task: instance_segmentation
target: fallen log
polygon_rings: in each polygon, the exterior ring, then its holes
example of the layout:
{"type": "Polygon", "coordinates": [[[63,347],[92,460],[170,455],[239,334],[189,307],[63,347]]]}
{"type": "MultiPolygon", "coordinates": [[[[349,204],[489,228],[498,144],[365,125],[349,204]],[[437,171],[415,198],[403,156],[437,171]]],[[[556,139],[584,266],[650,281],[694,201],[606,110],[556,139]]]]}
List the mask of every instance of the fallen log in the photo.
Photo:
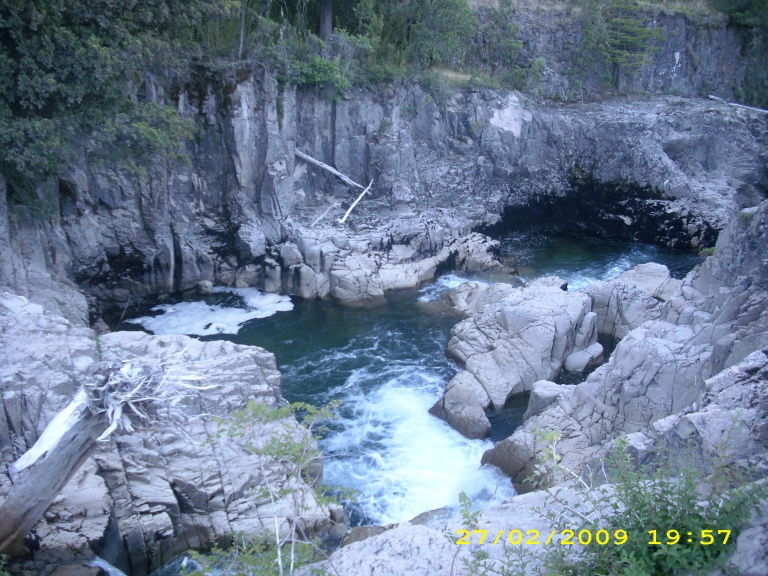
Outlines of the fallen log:
{"type": "Polygon", "coordinates": [[[338,222],[340,223],[344,223],[351,212],[360,201],[363,197],[370,189],[373,183],[372,179],[369,184],[358,197],[349,208],[345,214],[338,222]]]}
{"type": "Polygon", "coordinates": [[[302,152],[298,149],[295,149],[295,155],[305,160],[306,161],[316,165],[333,174],[349,185],[357,188],[364,189],[364,186],[355,182],[343,174],[332,167],[302,152]]]}

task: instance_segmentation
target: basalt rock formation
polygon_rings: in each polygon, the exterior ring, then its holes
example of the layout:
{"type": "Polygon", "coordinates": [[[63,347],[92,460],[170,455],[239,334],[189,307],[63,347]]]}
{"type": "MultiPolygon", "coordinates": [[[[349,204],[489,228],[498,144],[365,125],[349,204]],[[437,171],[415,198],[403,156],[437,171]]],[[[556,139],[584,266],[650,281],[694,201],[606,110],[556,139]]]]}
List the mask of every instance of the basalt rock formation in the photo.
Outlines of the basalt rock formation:
{"type": "MultiPolygon", "coordinates": [[[[580,385],[559,391],[556,401],[528,419],[518,431],[485,454],[482,461],[500,466],[519,483],[530,477],[538,450],[535,430],[556,430],[562,433],[560,444],[564,466],[579,471],[608,442],[621,434],[644,433],[654,429],[665,430],[681,419],[690,424],[687,434],[701,437],[701,444],[711,443],[713,431],[707,429],[716,411],[722,423],[733,417],[733,427],[725,426],[720,433],[729,428],[750,446],[741,455],[759,454],[765,458],[760,438],[767,407],[761,403],[761,393],[734,385],[732,392],[738,396],[746,394],[741,401],[716,399],[723,390],[723,379],[741,381],[748,368],[722,373],[750,357],[749,366],[759,361],[763,350],[768,344],[768,257],[766,238],[768,231],[768,202],[742,211],[721,235],[714,254],[703,263],[700,270],[689,273],[678,290],[645,322],[628,332],[618,345],[607,363],[596,370],[580,385]],[[698,414],[702,404],[723,404],[723,408],[705,410],[705,414],[688,417],[681,414],[698,414]],[[751,409],[743,412],[734,406],[746,401],[751,409]],[[753,432],[741,434],[741,423],[753,432]],[[700,431],[692,422],[702,423],[700,431]]],[[[616,322],[606,322],[610,329],[615,332],[616,322]]]]}
{"type": "Polygon", "coordinates": [[[484,412],[488,408],[501,409],[509,397],[527,391],[534,382],[554,378],[573,355],[586,354],[586,365],[594,358],[602,357],[602,347],[597,343],[596,316],[591,310],[590,298],[583,294],[570,294],[544,280],[539,283],[533,282],[525,288],[516,288],[504,284],[482,287],[475,283],[464,283],[452,294],[451,301],[469,317],[452,328],[452,337],[448,345],[448,352],[466,367],[448,383],[443,397],[430,411],[447,421],[455,428],[469,438],[483,438],[490,432],[490,424],[484,412]]]}
{"type": "Polygon", "coordinates": [[[84,162],[57,183],[40,190],[56,216],[45,223],[31,222],[17,206],[14,218],[0,210],[4,283],[25,294],[35,285],[18,261],[35,257],[48,275],[70,279],[90,297],[94,310],[150,295],[193,288],[200,282],[262,286],[271,291],[292,291],[306,297],[333,295],[345,300],[371,297],[388,288],[411,286],[432,276],[434,267],[455,265],[458,242],[475,229],[534,221],[538,217],[571,229],[630,239],[645,239],[685,248],[712,244],[717,231],[740,209],[757,203],[766,185],[768,136],[763,114],[714,102],[673,97],[576,105],[541,104],[513,93],[489,90],[467,90],[439,98],[417,85],[390,88],[382,92],[351,90],[343,99],[333,99],[316,90],[281,89],[270,75],[247,77],[224,96],[214,89],[180,96],[179,111],[201,124],[197,140],[187,145],[191,163],[152,168],[145,178],[84,162]],[[297,149],[331,165],[358,182],[374,181],[371,192],[357,206],[343,229],[335,221],[358,194],[327,172],[295,156],[297,149]],[[360,284],[358,279],[384,267],[381,280],[360,284]],[[417,268],[388,270],[407,262],[417,268]]]}
{"type": "MultiPolygon", "coordinates": [[[[561,529],[541,509],[557,514],[563,504],[572,505],[568,516],[579,522],[573,510],[588,517],[591,507],[611,496],[611,485],[594,476],[617,437],[626,439],[630,452],[639,464],[651,464],[661,451],[699,467],[704,475],[713,473],[715,465],[734,465],[746,472],[745,481],[764,479],[768,465],[765,437],[768,429],[768,398],[765,384],[768,377],[768,242],[768,201],[741,212],[718,240],[716,252],[696,271],[691,272],[674,292],[660,267],[643,265],[611,282],[589,286],[584,293],[623,295],[616,305],[600,304],[601,325],[612,331],[619,325],[629,329],[608,361],[577,386],[562,386],[546,381],[533,382],[530,404],[522,428],[491,450],[482,458],[503,468],[518,482],[530,476],[538,453],[546,443],[538,440],[536,430],[558,432],[557,453],[562,456],[561,464],[575,472],[590,471],[590,498],[563,482],[569,478],[554,474],[556,499],[543,489],[524,494],[482,511],[475,522],[489,537],[481,548],[470,535],[471,546],[452,545],[443,535],[463,536],[459,531],[469,529],[465,516],[438,515],[425,526],[415,519],[339,550],[321,567],[333,567],[343,576],[370,572],[385,575],[424,573],[447,575],[472,573],[467,564],[477,559],[478,549],[489,562],[531,575],[545,574],[546,547],[531,545],[518,557],[505,555],[505,546],[489,544],[494,534],[506,535],[514,528],[546,535],[561,529]],[[649,308],[649,317],[639,326],[632,329],[628,317],[640,322],[642,315],[626,314],[637,292],[640,310],[653,294],[665,297],[649,308]]],[[[758,576],[768,572],[766,506],[764,500],[736,541],[724,573],[758,576]]],[[[461,286],[457,299],[479,290],[473,284],[461,286]]],[[[512,288],[491,287],[482,292],[508,295],[512,288]]],[[[453,387],[460,388],[472,376],[462,371],[453,387]]],[[[478,322],[494,309],[492,304],[479,309],[478,322]]],[[[446,407],[453,398],[449,389],[444,400],[446,407]]]]}
{"type": "MultiPolygon", "coordinates": [[[[669,96],[579,104],[543,102],[508,91],[481,89],[442,91],[410,83],[373,90],[351,89],[341,98],[325,91],[280,85],[272,75],[259,71],[228,85],[182,86],[172,99],[159,84],[150,88],[158,102],[175,102],[181,115],[197,121],[197,138],[185,145],[190,162],[149,167],[142,177],[118,166],[92,165],[74,149],[72,165],[58,181],[41,184],[37,194],[49,211],[36,218],[26,206],[8,205],[7,183],[0,177],[1,392],[0,447],[3,468],[33,443],[55,412],[69,400],[91,364],[103,358],[124,359],[182,349],[219,388],[216,401],[202,402],[199,410],[225,415],[251,397],[271,405],[280,401],[279,380],[271,354],[259,349],[173,337],[113,334],[98,338],[86,325],[89,315],[152,295],[222,284],[355,302],[380,296],[387,290],[415,287],[445,268],[494,269],[494,242],[477,233],[542,220],[572,230],[696,249],[713,243],[718,230],[740,213],[713,257],[672,295],[668,288],[650,291],[636,279],[594,287],[577,296],[544,285],[503,295],[463,323],[493,325],[497,338],[487,339],[478,325],[470,348],[451,346],[469,367],[453,381],[441,409],[468,436],[482,436],[488,430],[483,408],[502,405],[510,393],[532,387],[535,401],[523,430],[497,446],[488,457],[521,481],[536,454],[526,439],[533,424],[561,427],[569,465],[579,468],[620,432],[655,434],[701,430],[702,447],[713,433],[716,409],[700,416],[692,407],[710,385],[713,402],[726,403],[712,378],[728,367],[755,389],[752,353],[765,347],[765,210],[743,211],[761,201],[768,184],[768,126],[762,113],[707,100],[669,96]],[[552,322],[541,326],[535,367],[519,363],[517,378],[490,378],[488,368],[508,367],[509,338],[499,337],[533,294],[553,299],[552,322]],[[562,364],[576,371],[598,358],[593,336],[597,330],[624,338],[609,362],[576,388],[561,390],[547,383],[562,364]],[[374,184],[343,226],[337,221],[358,194],[329,173],[297,157],[298,150],[334,167],[357,182],[374,184]],[[691,410],[660,432],[649,427],[680,410],[691,410]],[[518,302],[515,314],[503,315],[501,297],[518,302]]],[[[36,570],[71,550],[97,550],[136,576],[162,563],[177,551],[216,541],[235,529],[256,530],[272,515],[288,520],[289,511],[257,499],[250,489],[260,480],[242,462],[260,463],[232,438],[213,444],[214,455],[173,431],[151,430],[130,435],[118,434],[94,452],[40,524],[36,570]]],[[[729,64],[732,56],[708,48],[717,31],[683,29],[655,54],[654,76],[638,73],[636,90],[675,90],[692,97],[713,73],[719,90],[738,84],[745,67],[729,64]]],[[[388,533],[358,549],[396,556],[415,544],[408,540],[419,528],[392,545],[388,533]]],[[[542,91],[551,96],[569,88],[553,57],[542,91]]],[[[303,521],[317,527],[328,521],[329,510],[314,505],[303,521]]],[[[199,443],[210,436],[209,425],[195,421],[186,432],[199,443]]],[[[444,550],[446,540],[429,533],[420,550],[444,550]]],[[[749,412],[751,434],[761,430],[760,411],[749,412]]],[[[264,464],[276,478],[284,474],[278,462],[264,464]]],[[[723,45],[733,47],[735,38],[729,31],[723,45]]],[[[452,560],[439,563],[445,573],[452,560]]]]}
{"type": "MultiPolygon", "coordinates": [[[[226,418],[251,399],[272,407],[283,401],[274,356],[263,349],[224,342],[203,342],[184,336],[152,336],[142,332],[117,332],[98,337],[91,329],[49,312],[22,297],[3,292],[0,296],[0,371],[3,385],[0,418],[0,502],[10,486],[6,468],[33,445],[55,414],[69,402],[92,368],[100,362],[135,362],[160,366],[174,359],[201,377],[208,389],[188,408],[189,420],[183,425],[153,426],[130,433],[121,431],[100,444],[79,468],[28,538],[27,546],[37,553],[24,567],[36,574],[50,574],[61,564],[91,558],[94,551],[130,575],[145,575],[187,549],[224,545],[234,532],[255,533],[274,528],[275,516],[284,532],[288,522],[297,522],[311,533],[331,524],[330,510],[314,501],[313,490],[306,488],[306,505],[297,517],[291,496],[277,497],[274,502],[260,493],[267,477],[276,492],[291,481],[287,464],[277,458],[254,454],[245,448],[245,438],[217,437],[218,426],[203,414],[226,418]]],[[[258,444],[296,421],[276,422],[260,426],[252,435],[258,444]]]]}

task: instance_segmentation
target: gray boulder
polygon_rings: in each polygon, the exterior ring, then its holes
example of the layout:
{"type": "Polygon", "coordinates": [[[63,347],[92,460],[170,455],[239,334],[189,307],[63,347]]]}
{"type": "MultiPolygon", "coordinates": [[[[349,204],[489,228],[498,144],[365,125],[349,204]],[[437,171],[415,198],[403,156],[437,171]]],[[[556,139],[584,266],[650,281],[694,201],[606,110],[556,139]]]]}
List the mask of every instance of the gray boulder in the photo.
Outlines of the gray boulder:
{"type": "MultiPolygon", "coordinates": [[[[651,427],[683,413],[706,399],[708,379],[768,345],[768,201],[759,207],[734,220],[720,237],[716,253],[707,259],[699,272],[691,272],[676,292],[658,310],[660,319],[648,321],[629,332],[619,344],[608,362],[599,368],[569,394],[558,396],[557,400],[524,423],[523,427],[485,454],[483,461],[501,466],[518,484],[527,478],[541,449],[535,442],[535,430],[555,430],[560,436],[558,451],[563,454],[563,465],[577,472],[608,442],[618,434],[640,432],[647,434],[651,427]]],[[[716,410],[706,415],[682,415],[674,424],[681,435],[696,433],[706,443],[721,438],[729,416],[716,410]]],[[[756,390],[743,390],[750,401],[760,397],[756,390]]],[[[731,430],[738,436],[740,427],[734,425],[731,430]]],[[[742,445],[737,438],[733,445],[742,445]]]]}
{"type": "MultiPolygon", "coordinates": [[[[52,566],[73,560],[73,555],[98,550],[114,565],[135,575],[147,574],[184,550],[222,543],[234,532],[255,533],[274,528],[275,516],[280,530],[285,534],[291,521],[312,532],[330,524],[328,509],[317,502],[311,488],[302,481],[289,485],[303,493],[306,505],[297,512],[290,494],[276,499],[274,504],[257,489],[265,483],[263,470],[275,490],[285,487],[289,477],[285,462],[246,450],[243,438],[217,437],[217,427],[205,414],[225,418],[251,400],[274,407],[283,401],[280,392],[281,377],[273,355],[260,348],[236,345],[225,341],[205,342],[183,336],[152,336],[142,332],[115,332],[98,337],[89,328],[73,324],[16,295],[0,293],[0,388],[3,409],[0,419],[0,466],[4,469],[32,445],[56,413],[67,404],[91,368],[99,362],[142,362],[164,370],[176,363],[197,374],[209,389],[185,407],[190,417],[183,425],[141,427],[134,433],[117,433],[96,447],[34,529],[43,548],[26,567],[35,573],[48,574],[52,566]]],[[[303,432],[292,419],[254,426],[247,433],[258,445],[284,430],[301,439],[303,432]]],[[[0,474],[0,500],[10,487],[7,474],[0,474]]]]}
{"type": "Polygon", "coordinates": [[[515,288],[509,285],[497,284],[483,288],[476,283],[467,283],[460,286],[450,298],[455,307],[469,316],[453,328],[447,352],[465,364],[465,368],[448,384],[443,398],[432,408],[434,413],[444,418],[455,428],[469,437],[477,437],[490,427],[483,411],[490,407],[500,410],[510,396],[529,390],[531,385],[538,380],[550,380],[558,374],[567,358],[582,350],[587,351],[588,358],[599,356],[595,343],[596,335],[595,324],[596,316],[589,311],[590,301],[586,295],[566,292],[546,284],[515,288]]]}

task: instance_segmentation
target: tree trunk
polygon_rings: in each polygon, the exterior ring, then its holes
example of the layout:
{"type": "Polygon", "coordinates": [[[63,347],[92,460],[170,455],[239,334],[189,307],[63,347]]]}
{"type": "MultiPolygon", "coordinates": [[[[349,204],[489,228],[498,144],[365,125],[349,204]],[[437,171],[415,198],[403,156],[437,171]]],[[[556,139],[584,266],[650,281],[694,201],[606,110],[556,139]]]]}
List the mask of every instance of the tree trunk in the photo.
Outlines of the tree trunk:
{"type": "Polygon", "coordinates": [[[82,388],[69,405],[58,414],[46,428],[34,446],[13,464],[9,471],[13,486],[0,507],[0,553],[18,555],[26,553],[21,542],[27,534],[42,517],[47,509],[88,455],[96,440],[107,427],[107,421],[103,414],[95,414],[89,409],[86,393],[82,388]]]}
{"type": "Polygon", "coordinates": [[[244,39],[246,14],[247,10],[248,0],[243,0],[241,10],[240,35],[239,39],[238,58],[237,56],[238,61],[242,59],[242,54],[244,39]]]}
{"type": "Polygon", "coordinates": [[[332,34],[332,0],[321,0],[320,7],[320,37],[325,43],[329,40],[332,34]]]}

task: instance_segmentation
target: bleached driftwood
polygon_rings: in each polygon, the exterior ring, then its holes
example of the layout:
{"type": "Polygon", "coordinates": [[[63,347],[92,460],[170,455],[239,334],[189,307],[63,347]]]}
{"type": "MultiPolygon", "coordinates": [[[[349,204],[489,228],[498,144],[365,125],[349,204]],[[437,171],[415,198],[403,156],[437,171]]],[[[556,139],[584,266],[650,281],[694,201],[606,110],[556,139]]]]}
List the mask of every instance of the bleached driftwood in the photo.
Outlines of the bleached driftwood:
{"type": "Polygon", "coordinates": [[[0,506],[0,553],[20,554],[24,552],[21,542],[25,536],[35,525],[99,440],[105,440],[118,426],[132,432],[134,424],[129,417],[129,412],[141,424],[187,421],[188,417],[183,404],[211,386],[195,385],[202,377],[188,370],[183,353],[145,363],[136,361],[119,364],[102,364],[78,391],[72,401],[53,418],[34,445],[9,468],[9,475],[13,485],[0,506]]]}
{"type": "Polygon", "coordinates": [[[341,205],[338,203],[334,203],[328,207],[320,216],[311,223],[310,228],[312,228],[321,220],[333,209],[341,205]]]}
{"type": "Polygon", "coordinates": [[[294,150],[296,155],[306,161],[316,165],[333,174],[349,185],[355,187],[362,189],[365,187],[355,182],[337,170],[330,166],[302,152],[298,148],[294,150]]]}
{"type": "Polygon", "coordinates": [[[340,223],[344,223],[351,212],[360,201],[363,197],[370,189],[373,183],[372,179],[369,184],[358,197],[349,208],[345,214],[338,222],[340,223]]]}
{"type": "Polygon", "coordinates": [[[709,99],[717,101],[731,106],[749,110],[764,113],[768,113],[768,110],[758,108],[750,106],[729,102],[721,98],[714,95],[710,94],[709,99]]]}
{"type": "Polygon", "coordinates": [[[82,387],[71,403],[52,420],[33,447],[11,466],[8,472],[14,484],[0,507],[0,552],[14,555],[22,553],[21,542],[38,521],[87,456],[96,439],[108,426],[106,419],[90,411],[87,394],[82,387]]]}
{"type": "MultiPolygon", "coordinates": [[[[351,212],[369,190],[373,184],[373,180],[370,181],[369,186],[365,187],[353,181],[349,178],[332,167],[302,152],[298,148],[294,150],[297,156],[330,172],[338,177],[343,181],[349,185],[363,189],[363,191],[353,203],[342,218],[337,221],[340,223],[344,223],[351,212]]],[[[331,205],[317,220],[315,220],[310,227],[314,227],[335,205],[331,205]]]]}

